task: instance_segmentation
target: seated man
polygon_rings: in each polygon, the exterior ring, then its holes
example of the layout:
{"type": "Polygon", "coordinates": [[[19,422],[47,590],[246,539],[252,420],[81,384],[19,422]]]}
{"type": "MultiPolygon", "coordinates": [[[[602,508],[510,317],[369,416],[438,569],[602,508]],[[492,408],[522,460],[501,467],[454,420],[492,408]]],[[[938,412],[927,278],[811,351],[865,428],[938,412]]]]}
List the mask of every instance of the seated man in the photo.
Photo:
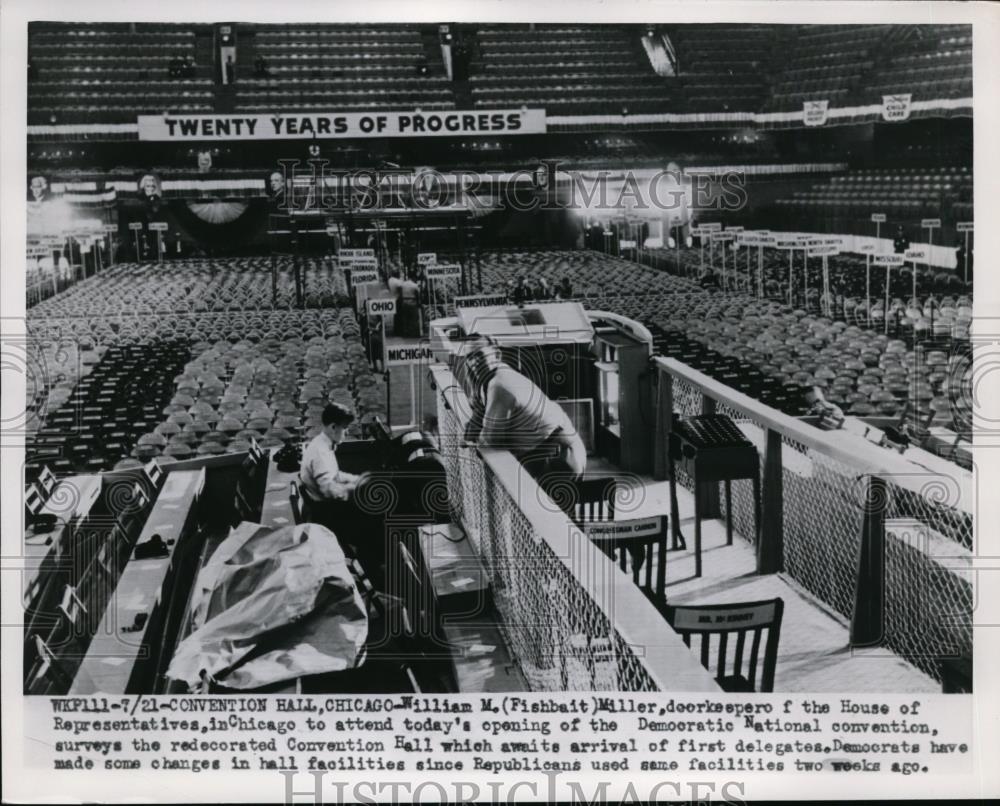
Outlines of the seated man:
{"type": "Polygon", "coordinates": [[[525,469],[539,480],[579,479],[585,470],[587,457],[584,444],[565,411],[528,378],[505,363],[497,346],[487,339],[475,344],[466,358],[466,381],[473,413],[466,430],[465,439],[482,447],[507,450],[520,460],[525,469]]]}
{"type": "Polygon", "coordinates": [[[328,527],[345,543],[354,547],[366,571],[371,574],[369,563],[378,564],[384,560],[380,540],[369,532],[373,519],[356,506],[354,492],[366,481],[368,474],[356,475],[341,470],[336,455],[336,448],[343,441],[345,428],[353,422],[354,415],[338,403],[330,403],[322,412],[322,430],[309,444],[304,451],[300,468],[300,487],[310,509],[310,520],[328,527]]]}
{"type": "Polygon", "coordinates": [[[573,289],[572,284],[568,276],[564,276],[557,288],[556,293],[557,299],[567,300],[573,298],[573,289]]]}
{"type": "Polygon", "coordinates": [[[525,276],[521,275],[517,279],[515,284],[510,292],[509,296],[514,303],[520,305],[535,298],[532,288],[527,284],[525,276]]]}

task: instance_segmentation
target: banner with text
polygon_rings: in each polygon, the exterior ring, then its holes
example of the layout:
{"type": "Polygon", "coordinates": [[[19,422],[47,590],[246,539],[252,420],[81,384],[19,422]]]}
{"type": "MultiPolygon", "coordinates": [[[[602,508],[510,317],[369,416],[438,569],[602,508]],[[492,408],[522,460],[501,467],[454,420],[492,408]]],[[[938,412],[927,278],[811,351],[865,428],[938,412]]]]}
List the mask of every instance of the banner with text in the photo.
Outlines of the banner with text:
{"type": "Polygon", "coordinates": [[[153,141],[204,141],[304,139],[323,138],[344,139],[351,138],[536,134],[546,132],[546,117],[544,109],[494,110],[422,112],[412,111],[343,113],[333,112],[317,113],[229,115],[141,115],[137,118],[139,139],[153,141]]]}
{"type": "Polygon", "coordinates": [[[827,120],[829,108],[829,100],[818,100],[816,101],[805,101],[803,104],[803,121],[806,126],[820,126],[825,124],[827,120]]]}
{"type": "Polygon", "coordinates": [[[910,116],[912,97],[912,93],[899,93],[895,94],[882,96],[882,119],[889,122],[895,122],[908,120],[910,116]]]}

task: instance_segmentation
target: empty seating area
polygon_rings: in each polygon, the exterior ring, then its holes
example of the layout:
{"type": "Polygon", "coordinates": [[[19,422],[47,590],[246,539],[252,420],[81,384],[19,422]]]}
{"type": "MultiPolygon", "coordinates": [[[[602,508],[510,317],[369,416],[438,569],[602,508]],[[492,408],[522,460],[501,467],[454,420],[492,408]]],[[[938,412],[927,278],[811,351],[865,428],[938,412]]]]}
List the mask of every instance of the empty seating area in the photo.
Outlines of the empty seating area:
{"type": "Polygon", "coordinates": [[[35,465],[35,470],[25,471],[30,475],[44,464],[50,464],[59,476],[75,472],[94,472],[107,469],[132,452],[137,439],[158,421],[159,413],[171,393],[172,378],[188,358],[187,345],[173,341],[160,341],[155,344],[115,346],[108,347],[90,373],[78,380],[67,398],[56,408],[50,404],[45,413],[44,424],[26,444],[27,463],[35,465]]]}
{"type": "Polygon", "coordinates": [[[359,414],[351,433],[360,433],[360,418],[385,413],[385,381],[371,374],[353,312],[336,307],[343,298],[343,277],[316,262],[304,267],[307,310],[294,309],[290,258],[280,260],[277,302],[271,296],[270,259],[193,260],[154,266],[120,264],[32,307],[28,325],[31,340],[25,362],[34,368],[28,390],[29,429],[35,432],[28,445],[29,464],[47,463],[61,474],[132,466],[158,456],[177,458],[247,450],[251,435],[268,448],[314,433],[323,402],[333,398],[359,414]]]}
{"type": "Polygon", "coordinates": [[[277,110],[453,109],[471,103],[475,107],[544,107],[551,116],[601,114],[766,112],[799,110],[805,100],[828,100],[831,107],[880,103],[882,94],[911,93],[915,101],[971,96],[971,27],[958,25],[757,25],[703,24],[662,26],[678,59],[676,77],[658,77],[641,45],[642,25],[500,24],[480,27],[468,35],[472,57],[467,84],[448,80],[433,25],[241,25],[233,86],[220,87],[209,25],[38,23],[30,30],[29,124],[133,121],[136,114],[228,111],[265,113],[277,110]],[[172,79],[167,72],[178,57],[195,66],[191,75],[172,79]]]}
{"type": "Polygon", "coordinates": [[[152,24],[88,25],[81,23],[48,23],[33,25],[29,38],[29,58],[33,72],[28,84],[28,123],[132,122],[137,114],[158,114],[164,112],[212,112],[214,107],[210,65],[197,65],[194,78],[169,78],[168,71],[171,61],[180,58],[194,60],[196,56],[196,34],[193,26],[176,26],[152,24]]]}
{"type": "Polygon", "coordinates": [[[880,102],[882,94],[911,93],[914,100],[925,100],[972,96],[972,42],[971,25],[939,25],[929,30],[919,26],[911,26],[913,32],[899,47],[889,50],[887,59],[878,66],[864,83],[865,101],[880,102]]]}
{"type": "Polygon", "coordinates": [[[290,441],[298,443],[316,435],[321,427],[321,413],[327,402],[337,402],[356,414],[358,419],[348,428],[350,437],[361,437],[363,420],[385,415],[385,382],[371,374],[365,352],[357,338],[357,326],[349,309],[323,317],[313,314],[311,324],[302,323],[304,332],[316,335],[279,337],[276,332],[260,340],[219,341],[211,345],[195,344],[196,355],[174,379],[174,395],[163,410],[164,420],[139,439],[139,459],[160,456],[182,459],[198,456],[246,452],[255,440],[263,448],[278,448],[290,441]],[[315,328],[322,321],[322,332],[315,328]]]}
{"type": "Polygon", "coordinates": [[[254,26],[253,50],[267,65],[267,76],[251,73],[249,57],[237,74],[236,105],[237,110],[266,112],[276,109],[340,109],[345,111],[386,108],[417,107],[424,109],[454,109],[453,94],[440,62],[429,62],[418,26],[377,27],[356,25],[337,26],[312,26],[305,30],[292,26],[254,26]]]}
{"type": "MultiPolygon", "coordinates": [[[[676,78],[657,76],[640,44],[641,28],[617,25],[497,25],[481,27],[468,41],[476,43],[467,87],[474,107],[545,107],[551,115],[613,114],[655,112],[746,112],[798,110],[805,100],[829,100],[831,107],[880,102],[882,94],[910,92],[915,100],[962,97],[971,95],[971,30],[969,26],[809,25],[788,26],[713,24],[664,26],[678,58],[676,78]]],[[[457,108],[456,89],[446,75],[433,27],[413,25],[310,25],[242,25],[232,102],[236,111],[418,108],[428,110],[457,108]],[[264,59],[266,73],[256,71],[256,58],[264,59]]],[[[137,114],[217,112],[215,65],[199,38],[209,41],[210,28],[198,25],[45,23],[33,25],[30,37],[29,123],[127,122],[137,114]],[[194,77],[169,78],[169,64],[178,57],[195,63],[194,77]]]]}
{"type": "MultiPolygon", "coordinates": [[[[971,415],[968,345],[972,296],[949,284],[931,286],[918,303],[904,304],[912,283],[908,268],[893,273],[889,328],[883,310],[884,281],[881,272],[873,272],[871,288],[873,311],[864,314],[865,260],[849,255],[831,259],[834,299],[826,315],[822,310],[820,260],[810,260],[810,294],[793,307],[782,297],[787,285],[787,253],[767,249],[766,281],[771,299],[753,299],[748,283],[743,291],[713,291],[700,288],[689,276],[677,276],[596,252],[539,251],[483,256],[483,285],[491,292],[503,292],[515,276],[545,277],[551,285],[568,276],[576,298],[586,299],[588,307],[616,312],[643,322],[659,335],[658,349],[790,414],[802,414],[804,388],[815,385],[825,388],[827,398],[855,416],[898,416],[912,403],[918,421],[960,432],[967,431],[971,415]]],[[[696,249],[682,251],[682,275],[697,275],[700,254],[696,249]]],[[[795,283],[801,283],[801,257],[795,266],[795,283]]],[[[674,266],[672,249],[665,264],[674,266]]]]}
{"type": "MultiPolygon", "coordinates": [[[[870,213],[885,213],[894,221],[908,227],[912,238],[918,231],[921,218],[941,218],[950,239],[950,226],[957,221],[971,220],[972,172],[968,166],[932,168],[863,169],[832,177],[828,182],[813,185],[810,190],[794,191],[791,197],[777,200],[777,209],[785,213],[790,212],[799,216],[793,223],[805,229],[819,220],[829,231],[873,234],[870,213]],[[968,204],[968,208],[957,205],[968,204]]],[[[942,233],[938,232],[937,239],[940,243],[942,233]]]]}
{"type": "MultiPolygon", "coordinates": [[[[34,316],[48,318],[71,318],[97,314],[107,317],[266,310],[272,308],[287,309],[294,305],[293,259],[289,257],[274,258],[274,265],[278,272],[277,294],[272,296],[271,257],[229,259],[195,259],[146,264],[120,263],[76,285],[72,294],[64,294],[45,300],[33,309],[34,316]]],[[[300,265],[304,286],[303,294],[306,307],[328,307],[342,302],[347,296],[343,276],[327,262],[313,258],[300,258],[300,265]]],[[[115,337],[115,329],[106,322],[98,321],[93,324],[104,342],[115,337]]]]}
{"type": "Polygon", "coordinates": [[[774,56],[776,36],[774,26],[760,25],[720,25],[682,25],[669,27],[669,38],[676,48],[684,110],[694,112],[714,111],[718,112],[759,111],[767,90],[766,67],[774,56]]]}
{"type": "Polygon", "coordinates": [[[566,277],[571,281],[574,298],[594,298],[617,295],[642,294],[654,289],[675,292],[700,290],[695,282],[686,278],[674,277],[624,259],[612,257],[593,251],[540,250],[531,252],[507,252],[485,253],[480,257],[484,289],[484,293],[502,293],[509,290],[518,277],[523,275],[533,284],[536,279],[544,279],[552,291],[566,277]]]}
{"type": "Polygon", "coordinates": [[[769,110],[801,109],[803,101],[828,100],[831,106],[843,106],[858,88],[881,54],[880,45],[890,31],[890,27],[875,25],[819,25],[813,26],[797,26],[782,71],[772,84],[770,100],[765,108],[769,110]]]}
{"type": "MultiPolygon", "coordinates": [[[[971,415],[969,362],[959,343],[946,340],[946,349],[927,349],[847,321],[812,314],[771,301],[706,296],[676,305],[657,305],[657,310],[642,317],[664,331],[663,350],[733,386],[744,386],[748,394],[762,398],[794,415],[804,413],[803,389],[816,385],[824,389],[826,398],[852,416],[897,418],[908,403],[917,407],[919,421],[958,432],[967,430],[971,415]],[[693,341],[710,351],[707,355],[691,348],[693,341]]],[[[642,300],[628,300],[621,310],[642,311],[642,300]]]]}
{"type": "Polygon", "coordinates": [[[480,29],[478,33],[479,56],[470,67],[469,83],[475,107],[544,107],[550,115],[573,114],[621,114],[624,108],[630,113],[668,111],[673,94],[670,80],[656,75],[639,43],[639,34],[621,26],[574,26],[537,24],[533,25],[500,25],[480,29]]]}

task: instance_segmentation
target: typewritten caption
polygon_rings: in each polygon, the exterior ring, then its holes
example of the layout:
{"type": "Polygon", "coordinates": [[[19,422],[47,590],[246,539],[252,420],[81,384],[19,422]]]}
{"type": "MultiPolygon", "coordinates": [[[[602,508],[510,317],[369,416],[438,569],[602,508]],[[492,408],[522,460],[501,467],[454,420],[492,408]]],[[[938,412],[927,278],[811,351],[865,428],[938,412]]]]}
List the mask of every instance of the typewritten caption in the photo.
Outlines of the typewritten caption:
{"type": "Polygon", "coordinates": [[[278,771],[356,773],[380,772],[496,774],[517,773],[659,773],[848,772],[907,776],[967,770],[971,762],[971,719],[955,719],[963,709],[971,713],[971,699],[961,696],[847,696],[661,697],[588,694],[555,698],[526,695],[451,697],[396,695],[369,697],[281,696],[209,697],[162,696],[138,697],[33,698],[29,701],[42,735],[33,736],[33,763],[55,770],[278,771]],[[39,752],[39,740],[50,752],[39,752]]]}

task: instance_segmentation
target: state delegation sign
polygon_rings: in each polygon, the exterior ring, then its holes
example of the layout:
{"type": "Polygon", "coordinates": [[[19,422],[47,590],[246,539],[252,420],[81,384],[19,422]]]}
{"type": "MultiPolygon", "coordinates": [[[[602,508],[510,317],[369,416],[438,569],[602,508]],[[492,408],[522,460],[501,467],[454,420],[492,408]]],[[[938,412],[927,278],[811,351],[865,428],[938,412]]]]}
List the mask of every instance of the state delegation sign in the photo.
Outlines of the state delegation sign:
{"type": "Polygon", "coordinates": [[[433,351],[427,346],[422,345],[410,346],[390,346],[386,345],[384,361],[385,366],[396,366],[433,363],[434,358],[433,351]]]}
{"type": "Polygon", "coordinates": [[[456,296],[454,301],[456,308],[475,308],[498,307],[506,306],[507,302],[507,296],[503,294],[488,295],[456,296]]]}
{"type": "Polygon", "coordinates": [[[506,135],[546,133],[545,109],[496,110],[422,112],[408,111],[369,113],[305,113],[250,115],[141,115],[137,118],[139,139],[150,141],[202,141],[365,138],[370,137],[413,137],[502,134],[506,135]]]}

